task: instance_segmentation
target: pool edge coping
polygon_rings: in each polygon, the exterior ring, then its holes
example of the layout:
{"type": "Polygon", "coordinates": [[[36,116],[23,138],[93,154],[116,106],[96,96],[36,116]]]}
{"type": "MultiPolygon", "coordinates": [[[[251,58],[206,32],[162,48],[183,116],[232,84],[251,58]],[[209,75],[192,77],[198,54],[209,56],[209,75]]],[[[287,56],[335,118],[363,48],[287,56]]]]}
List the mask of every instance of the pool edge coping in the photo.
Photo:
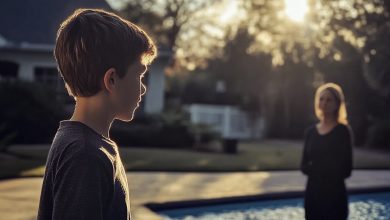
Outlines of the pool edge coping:
{"type": "MultiPolygon", "coordinates": [[[[234,196],[215,198],[211,198],[183,200],[178,201],[156,202],[151,202],[143,204],[143,206],[155,213],[167,210],[198,207],[203,207],[213,205],[223,205],[244,202],[249,202],[271,200],[288,199],[301,198],[304,194],[304,190],[298,191],[272,192],[250,195],[238,196],[234,196]]],[[[362,194],[367,193],[390,192],[390,184],[385,186],[351,188],[347,189],[348,195],[362,194]]]]}

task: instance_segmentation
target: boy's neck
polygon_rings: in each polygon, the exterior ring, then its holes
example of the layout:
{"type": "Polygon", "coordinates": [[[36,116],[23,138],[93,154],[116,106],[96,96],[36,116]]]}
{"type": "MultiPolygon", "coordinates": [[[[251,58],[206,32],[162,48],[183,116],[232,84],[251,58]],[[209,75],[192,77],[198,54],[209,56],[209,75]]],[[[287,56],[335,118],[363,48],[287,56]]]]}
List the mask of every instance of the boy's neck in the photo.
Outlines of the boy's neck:
{"type": "Polygon", "coordinates": [[[78,121],[84,123],[98,133],[105,137],[109,138],[109,130],[112,122],[114,118],[109,110],[107,106],[102,99],[96,96],[91,97],[77,97],[77,99],[75,107],[74,112],[70,120],[73,121],[78,121]]]}

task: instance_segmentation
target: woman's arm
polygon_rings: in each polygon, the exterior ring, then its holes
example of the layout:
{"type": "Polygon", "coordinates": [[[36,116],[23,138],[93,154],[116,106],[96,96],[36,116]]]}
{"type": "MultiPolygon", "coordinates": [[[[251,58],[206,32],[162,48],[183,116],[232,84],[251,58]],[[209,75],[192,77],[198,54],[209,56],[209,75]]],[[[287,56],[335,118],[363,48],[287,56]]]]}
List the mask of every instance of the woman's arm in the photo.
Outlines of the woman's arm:
{"type": "Polygon", "coordinates": [[[302,156],[300,168],[303,174],[308,175],[312,174],[311,173],[312,166],[312,162],[308,153],[308,147],[309,131],[307,130],[305,131],[304,140],[304,144],[302,156]]]}
{"type": "Polygon", "coordinates": [[[351,176],[352,169],[353,165],[352,158],[353,139],[352,130],[347,126],[346,126],[341,135],[340,140],[341,144],[340,148],[341,160],[341,168],[340,170],[342,179],[343,178],[347,178],[351,176]]]}

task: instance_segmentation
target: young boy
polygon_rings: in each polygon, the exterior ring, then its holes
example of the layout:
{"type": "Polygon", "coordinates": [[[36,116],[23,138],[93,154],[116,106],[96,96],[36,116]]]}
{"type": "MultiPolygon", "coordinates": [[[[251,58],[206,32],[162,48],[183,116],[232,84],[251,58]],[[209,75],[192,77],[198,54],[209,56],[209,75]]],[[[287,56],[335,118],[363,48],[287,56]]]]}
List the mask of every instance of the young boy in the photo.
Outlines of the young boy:
{"type": "Polygon", "coordinates": [[[113,14],[101,10],[89,9],[79,9],[63,22],[58,30],[54,54],[57,61],[59,70],[65,82],[67,90],[76,100],[75,110],[70,120],[61,121],[49,152],[42,189],[38,215],[38,220],[61,219],[73,220],[84,219],[99,220],[103,219],[122,220],[130,220],[130,206],[128,186],[125,171],[121,161],[117,146],[109,137],[109,129],[113,120],[131,121],[136,110],[146,89],[141,80],[147,69],[147,65],[155,58],[157,52],[154,43],[144,31],[135,25],[113,14]]]}

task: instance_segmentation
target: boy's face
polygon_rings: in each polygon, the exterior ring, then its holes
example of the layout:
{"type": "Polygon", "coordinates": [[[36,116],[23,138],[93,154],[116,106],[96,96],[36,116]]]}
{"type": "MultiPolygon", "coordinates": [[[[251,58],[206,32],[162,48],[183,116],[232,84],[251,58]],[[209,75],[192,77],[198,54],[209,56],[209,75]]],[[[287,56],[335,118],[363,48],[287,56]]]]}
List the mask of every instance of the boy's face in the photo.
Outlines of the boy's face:
{"type": "Polygon", "coordinates": [[[117,86],[116,88],[114,105],[116,109],[116,119],[124,121],[130,121],[133,119],[135,110],[138,108],[142,98],[146,91],[146,86],[142,83],[142,79],[148,67],[142,63],[142,62],[138,60],[129,66],[125,75],[123,78],[117,78],[117,86]]]}

